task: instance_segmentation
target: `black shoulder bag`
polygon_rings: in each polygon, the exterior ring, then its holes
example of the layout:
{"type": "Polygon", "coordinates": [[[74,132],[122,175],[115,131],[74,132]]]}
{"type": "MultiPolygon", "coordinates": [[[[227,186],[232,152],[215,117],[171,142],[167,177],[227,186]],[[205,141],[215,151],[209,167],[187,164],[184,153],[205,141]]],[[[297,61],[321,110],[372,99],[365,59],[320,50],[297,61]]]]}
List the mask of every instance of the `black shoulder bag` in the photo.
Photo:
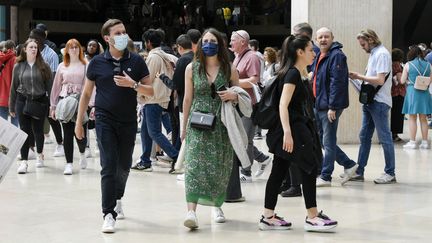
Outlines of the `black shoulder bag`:
{"type": "MultiPolygon", "coordinates": [[[[373,103],[375,95],[376,95],[382,86],[383,85],[379,85],[375,88],[373,85],[369,84],[365,84],[364,80],[361,85],[361,88],[359,94],[359,102],[363,104],[369,104],[373,103]]],[[[390,74],[390,72],[386,75],[384,83],[386,82],[390,74]]]]}

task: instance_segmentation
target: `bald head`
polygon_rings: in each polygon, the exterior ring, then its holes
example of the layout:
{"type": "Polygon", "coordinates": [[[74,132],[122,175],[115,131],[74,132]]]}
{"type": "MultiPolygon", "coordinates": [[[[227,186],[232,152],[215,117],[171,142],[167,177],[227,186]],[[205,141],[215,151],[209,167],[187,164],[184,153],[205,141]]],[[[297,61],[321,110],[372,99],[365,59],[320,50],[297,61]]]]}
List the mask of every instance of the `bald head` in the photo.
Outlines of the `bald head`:
{"type": "Polygon", "coordinates": [[[333,35],[332,31],[328,28],[327,27],[323,27],[317,30],[317,35],[324,33],[330,34],[332,37],[333,35]]]}
{"type": "Polygon", "coordinates": [[[325,27],[321,27],[317,32],[317,43],[320,49],[321,53],[326,53],[331,47],[333,43],[334,37],[332,32],[329,28],[325,27]]]}
{"type": "Polygon", "coordinates": [[[249,45],[250,36],[249,35],[246,31],[242,30],[237,30],[239,31],[234,31],[232,32],[230,44],[232,49],[235,53],[240,53],[246,49],[249,45]]]}

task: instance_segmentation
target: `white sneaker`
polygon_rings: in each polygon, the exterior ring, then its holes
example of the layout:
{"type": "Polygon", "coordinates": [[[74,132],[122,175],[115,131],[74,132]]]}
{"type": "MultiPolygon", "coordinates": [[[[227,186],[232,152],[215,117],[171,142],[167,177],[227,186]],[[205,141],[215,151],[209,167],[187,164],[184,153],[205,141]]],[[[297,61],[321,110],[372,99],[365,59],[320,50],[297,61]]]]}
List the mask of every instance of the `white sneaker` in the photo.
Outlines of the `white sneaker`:
{"type": "Polygon", "coordinates": [[[27,172],[28,166],[27,161],[22,161],[19,166],[17,170],[17,173],[20,174],[26,174],[27,172]]]}
{"type": "MultiPolygon", "coordinates": [[[[36,155],[33,149],[31,148],[30,147],[28,154],[28,158],[26,159],[31,160],[32,160],[36,159],[36,155]]],[[[18,160],[22,160],[21,154],[20,154],[17,156],[18,160]]]]}
{"type": "Polygon", "coordinates": [[[91,149],[90,148],[86,148],[85,150],[85,154],[86,158],[92,158],[93,156],[91,152],[91,149]]]}
{"type": "Polygon", "coordinates": [[[380,177],[374,180],[374,183],[377,184],[392,184],[397,182],[395,176],[392,176],[386,173],[383,173],[380,177]]]}
{"type": "Polygon", "coordinates": [[[72,175],[73,171],[73,164],[71,163],[66,163],[64,171],[64,175],[72,175]]]}
{"type": "Polygon", "coordinates": [[[251,183],[252,181],[252,176],[248,176],[243,174],[240,172],[240,182],[243,183],[251,183]]]}
{"type": "Polygon", "coordinates": [[[428,141],[426,140],[422,140],[422,141],[419,147],[421,149],[430,149],[430,146],[428,141]]]}
{"type": "Polygon", "coordinates": [[[226,219],[222,210],[220,207],[213,207],[212,212],[212,216],[215,222],[218,223],[225,223],[226,219]]]}
{"type": "Polygon", "coordinates": [[[116,220],[117,219],[124,219],[125,217],[122,207],[122,203],[121,200],[116,200],[116,205],[114,209],[114,210],[117,214],[116,220]]]}
{"type": "Polygon", "coordinates": [[[324,180],[320,177],[319,176],[316,180],[316,187],[331,187],[331,181],[328,181],[324,180]]]}
{"type": "Polygon", "coordinates": [[[179,174],[181,175],[177,175],[176,179],[179,181],[184,181],[185,179],[185,175],[183,174],[179,174]]]}
{"type": "Polygon", "coordinates": [[[80,162],[79,160],[80,168],[82,169],[86,169],[87,167],[87,158],[86,160],[87,156],[84,154],[86,153],[81,153],[80,156],[80,162]]]}
{"type": "Polygon", "coordinates": [[[115,231],[115,220],[110,212],[109,214],[105,215],[103,224],[102,228],[102,232],[105,233],[114,233],[115,231]]]}
{"type": "Polygon", "coordinates": [[[54,143],[54,142],[49,134],[46,136],[45,135],[44,144],[50,144],[54,143]]]}
{"type": "Polygon", "coordinates": [[[42,154],[38,154],[36,163],[35,164],[36,168],[40,168],[44,167],[44,155],[42,154]]]}
{"type": "Polygon", "coordinates": [[[166,155],[161,155],[163,156],[157,156],[155,157],[159,160],[168,161],[166,162],[171,162],[174,160],[172,158],[166,155]]]}
{"type": "Polygon", "coordinates": [[[266,160],[260,163],[259,164],[259,168],[257,171],[256,170],[255,177],[259,177],[264,173],[265,169],[267,166],[271,161],[271,157],[269,156],[266,160]]]}
{"type": "Polygon", "coordinates": [[[404,149],[418,149],[418,143],[417,145],[416,141],[411,140],[404,145],[403,146],[404,149]]]}
{"type": "Polygon", "coordinates": [[[54,150],[53,157],[60,157],[64,156],[64,148],[62,144],[58,144],[57,146],[56,144],[55,152],[54,150]]]}
{"type": "Polygon", "coordinates": [[[189,210],[184,221],[184,226],[190,228],[192,230],[197,229],[198,227],[198,222],[195,211],[189,210]]]}
{"type": "Polygon", "coordinates": [[[344,176],[341,181],[341,184],[342,186],[352,178],[356,173],[357,167],[358,169],[358,164],[355,164],[354,166],[348,169],[345,169],[344,172],[344,176]]]}

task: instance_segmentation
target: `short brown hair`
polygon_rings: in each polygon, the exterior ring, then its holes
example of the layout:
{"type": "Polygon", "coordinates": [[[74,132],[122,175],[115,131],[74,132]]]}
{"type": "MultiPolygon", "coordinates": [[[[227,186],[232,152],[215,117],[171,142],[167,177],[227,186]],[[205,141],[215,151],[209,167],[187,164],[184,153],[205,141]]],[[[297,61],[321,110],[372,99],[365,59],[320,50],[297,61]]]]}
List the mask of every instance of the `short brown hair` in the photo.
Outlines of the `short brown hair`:
{"type": "Polygon", "coordinates": [[[372,45],[376,46],[381,45],[381,42],[378,36],[375,31],[374,31],[370,29],[365,29],[367,30],[363,30],[357,35],[357,39],[363,39],[368,41],[370,40],[372,41],[372,45]]]}
{"type": "Polygon", "coordinates": [[[123,24],[123,22],[121,20],[117,19],[108,19],[103,25],[101,29],[101,35],[103,39],[105,35],[109,35],[110,29],[112,27],[119,24],[123,24]]]}

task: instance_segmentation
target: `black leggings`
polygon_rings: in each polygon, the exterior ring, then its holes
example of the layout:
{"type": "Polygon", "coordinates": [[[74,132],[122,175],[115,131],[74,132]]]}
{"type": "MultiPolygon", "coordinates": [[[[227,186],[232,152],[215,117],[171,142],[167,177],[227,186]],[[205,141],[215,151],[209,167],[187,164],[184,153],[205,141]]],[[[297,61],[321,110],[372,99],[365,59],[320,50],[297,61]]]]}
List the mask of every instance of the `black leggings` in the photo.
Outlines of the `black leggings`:
{"type": "MultiPolygon", "coordinates": [[[[286,174],[289,169],[291,162],[275,155],[273,161],[273,165],[271,173],[267,182],[265,196],[265,205],[264,205],[266,209],[274,210],[277,202],[279,191],[281,184],[284,179],[286,174]]],[[[313,171],[309,174],[301,169],[298,170],[301,172],[302,178],[302,187],[306,208],[306,210],[317,206],[316,205],[316,166],[313,171]]]]}
{"type": "Polygon", "coordinates": [[[47,117],[48,121],[52,129],[56,139],[57,144],[62,144],[63,142],[61,126],[59,121],[55,120],[54,121],[51,117],[47,117]]]}
{"type": "Polygon", "coordinates": [[[67,163],[73,163],[73,154],[74,148],[73,139],[75,138],[77,142],[80,153],[84,153],[87,142],[86,133],[87,135],[87,124],[83,125],[84,131],[84,138],[80,140],[76,138],[75,135],[74,131],[75,127],[75,122],[70,122],[66,123],[61,123],[63,128],[64,135],[64,139],[63,143],[64,147],[64,151],[67,163]]]}
{"type": "MultiPolygon", "coordinates": [[[[36,143],[37,153],[40,154],[43,152],[44,140],[43,128],[44,124],[44,119],[38,120],[24,114],[23,115],[23,111],[26,99],[23,95],[18,95],[16,103],[16,112],[19,118],[20,129],[29,135],[21,148],[21,154],[22,160],[28,160],[29,147],[33,145],[35,140],[36,143]]],[[[42,102],[48,103],[48,99],[44,97],[42,102]]]]}

